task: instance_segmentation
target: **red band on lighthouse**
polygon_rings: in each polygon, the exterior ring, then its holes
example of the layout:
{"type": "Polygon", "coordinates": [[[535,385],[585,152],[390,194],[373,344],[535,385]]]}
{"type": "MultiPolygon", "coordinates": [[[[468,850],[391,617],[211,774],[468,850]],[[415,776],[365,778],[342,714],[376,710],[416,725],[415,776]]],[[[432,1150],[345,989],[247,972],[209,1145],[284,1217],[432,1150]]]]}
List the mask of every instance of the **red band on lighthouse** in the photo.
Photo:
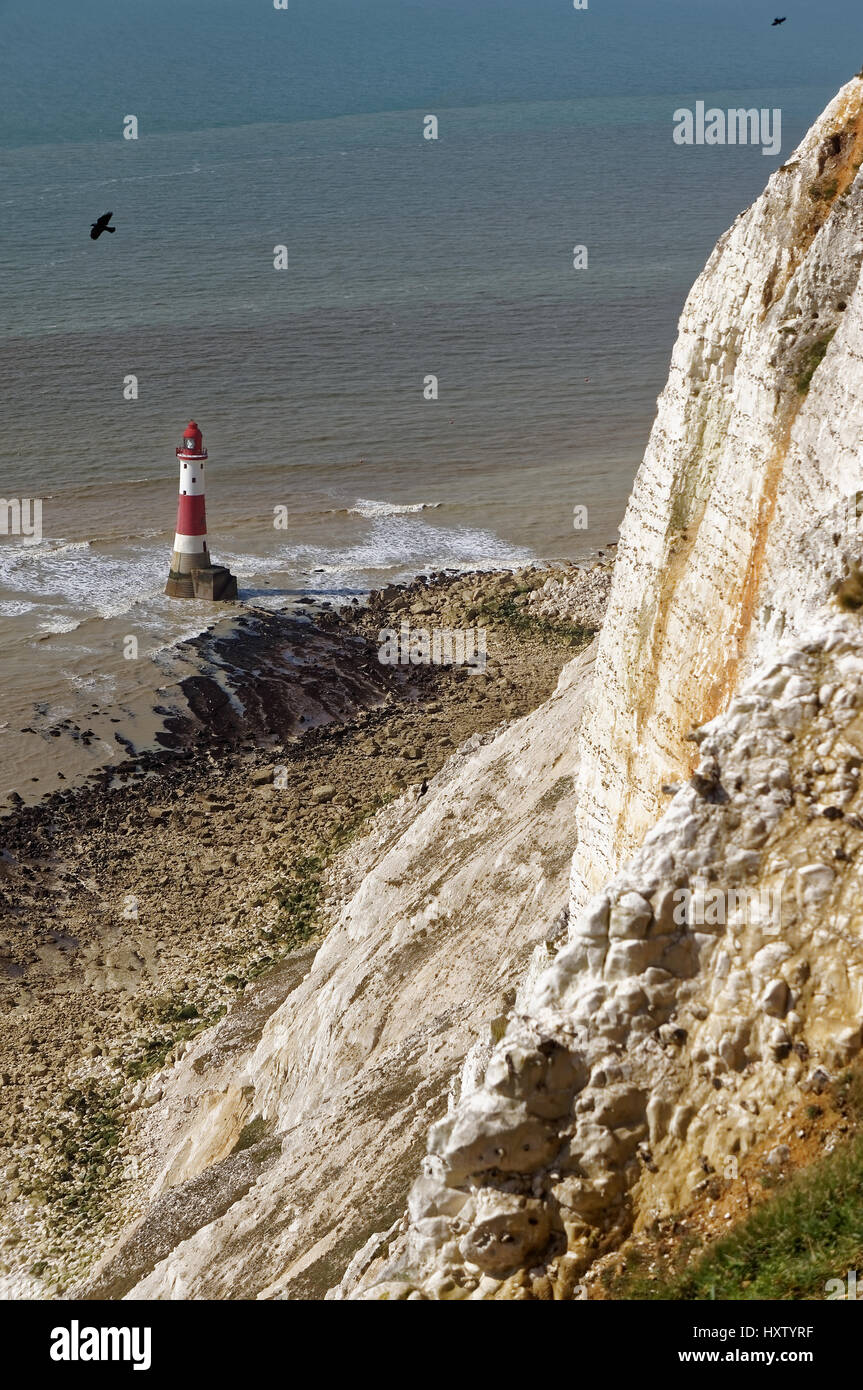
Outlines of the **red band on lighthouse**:
{"type": "Polygon", "coordinates": [[[205,499],[203,495],[191,496],[185,496],[181,495],[179,499],[176,530],[178,536],[189,537],[193,536],[206,539],[205,499]]]}

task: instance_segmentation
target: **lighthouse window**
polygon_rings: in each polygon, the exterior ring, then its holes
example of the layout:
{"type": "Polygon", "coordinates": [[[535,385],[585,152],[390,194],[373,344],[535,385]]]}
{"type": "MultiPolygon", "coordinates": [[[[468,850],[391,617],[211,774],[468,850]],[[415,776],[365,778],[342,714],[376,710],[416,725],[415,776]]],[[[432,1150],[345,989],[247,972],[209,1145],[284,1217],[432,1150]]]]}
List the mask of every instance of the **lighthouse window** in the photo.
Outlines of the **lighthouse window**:
{"type": "Polygon", "coordinates": [[[185,461],[183,464],[183,468],[186,469],[188,465],[187,464],[185,461]]]}
{"type": "Polygon", "coordinates": [[[193,483],[196,482],[196,477],[194,476],[193,475],[192,480],[193,483]]]}

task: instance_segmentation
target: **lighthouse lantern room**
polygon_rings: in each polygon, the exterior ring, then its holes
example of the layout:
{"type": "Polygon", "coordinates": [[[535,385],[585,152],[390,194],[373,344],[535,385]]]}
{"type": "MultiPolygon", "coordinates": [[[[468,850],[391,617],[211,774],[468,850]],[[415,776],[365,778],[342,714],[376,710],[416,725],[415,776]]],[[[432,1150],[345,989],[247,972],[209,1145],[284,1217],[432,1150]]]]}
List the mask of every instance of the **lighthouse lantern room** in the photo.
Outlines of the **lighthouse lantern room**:
{"type": "Polygon", "coordinates": [[[175,449],[179,467],[179,493],[176,532],[170,570],[165,592],[170,596],[184,598],[199,598],[220,601],[237,599],[237,580],[226,567],[213,565],[208,550],[205,504],[205,467],[208,455],[199,426],[193,419],[185,428],[182,443],[175,449]]]}

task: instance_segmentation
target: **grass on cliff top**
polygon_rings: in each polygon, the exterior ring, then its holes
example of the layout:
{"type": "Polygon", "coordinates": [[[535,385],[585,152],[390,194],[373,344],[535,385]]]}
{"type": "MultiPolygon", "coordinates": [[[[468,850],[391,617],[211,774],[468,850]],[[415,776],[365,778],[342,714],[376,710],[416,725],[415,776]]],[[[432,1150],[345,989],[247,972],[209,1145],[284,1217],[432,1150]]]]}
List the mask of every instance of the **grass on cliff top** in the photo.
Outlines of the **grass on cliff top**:
{"type": "Polygon", "coordinates": [[[829,1279],[845,1279],[848,1271],[863,1269],[863,1076],[859,1071],[845,1074],[839,1084],[856,1125],[856,1132],[833,1152],[788,1178],[775,1193],[752,1211],[744,1221],[687,1264],[689,1249],[682,1248],[676,1260],[650,1279],[635,1261],[620,1275],[610,1280],[607,1289],[614,1299],[675,1301],[824,1300],[829,1279]]]}
{"type": "Polygon", "coordinates": [[[844,1278],[849,1270],[863,1268],[863,1135],[848,1145],[787,1182],[784,1188],[753,1211],[741,1225],[721,1239],[687,1269],[666,1271],[653,1281],[635,1271],[622,1277],[609,1288],[615,1298],[672,1301],[823,1300],[828,1279],[844,1278]]]}

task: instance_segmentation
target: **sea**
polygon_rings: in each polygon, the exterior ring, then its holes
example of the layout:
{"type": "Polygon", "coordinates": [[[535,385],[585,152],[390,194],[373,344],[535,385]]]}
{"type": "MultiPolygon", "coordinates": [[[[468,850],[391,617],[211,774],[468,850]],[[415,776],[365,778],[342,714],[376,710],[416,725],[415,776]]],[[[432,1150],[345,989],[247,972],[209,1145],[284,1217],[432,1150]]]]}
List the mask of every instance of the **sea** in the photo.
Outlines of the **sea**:
{"type": "Polygon", "coordinates": [[[863,14],[850,0],[784,4],[785,24],[772,25],[774,7],[747,0],[587,0],[378,0],[215,0],[0,0],[0,500],[40,502],[41,536],[0,534],[0,799],[13,790],[29,801],[125,753],[117,727],[141,747],[154,733],[144,711],[187,670],[186,640],[215,621],[214,607],[163,596],[176,514],[176,446],[190,417],[200,424],[209,453],[207,504],[211,554],[237,574],[245,608],[344,602],[382,584],[435,570],[498,567],[565,558],[587,560],[614,540],[650,428],[686,295],[718,237],[751,201],[860,61],[863,14]],[[672,140],[675,110],[706,105],[781,110],[782,149],[770,157],[758,146],[683,147],[672,140]],[[110,209],[116,231],[91,240],[89,225],[110,209]]]}

